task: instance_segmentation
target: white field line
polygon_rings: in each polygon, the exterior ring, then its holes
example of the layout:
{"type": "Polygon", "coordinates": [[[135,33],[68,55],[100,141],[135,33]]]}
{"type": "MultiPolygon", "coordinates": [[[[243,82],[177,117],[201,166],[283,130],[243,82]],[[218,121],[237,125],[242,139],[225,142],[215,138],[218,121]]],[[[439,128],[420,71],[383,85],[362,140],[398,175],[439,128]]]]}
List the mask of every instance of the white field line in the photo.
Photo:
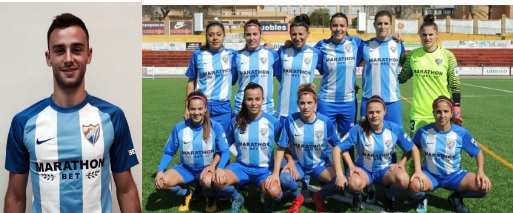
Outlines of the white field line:
{"type": "Polygon", "coordinates": [[[474,87],[482,88],[485,89],[499,91],[509,93],[513,93],[513,91],[500,89],[488,87],[476,85],[471,84],[461,83],[463,85],[474,87]]]}

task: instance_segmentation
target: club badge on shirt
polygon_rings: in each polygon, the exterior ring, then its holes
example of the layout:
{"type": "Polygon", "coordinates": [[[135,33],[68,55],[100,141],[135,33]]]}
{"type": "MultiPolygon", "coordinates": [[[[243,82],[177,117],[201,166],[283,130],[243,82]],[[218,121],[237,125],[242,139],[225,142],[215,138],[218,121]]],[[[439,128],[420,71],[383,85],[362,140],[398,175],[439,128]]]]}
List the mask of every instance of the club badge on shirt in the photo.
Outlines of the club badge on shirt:
{"type": "Polygon", "coordinates": [[[266,57],[261,57],[259,58],[261,63],[264,64],[267,62],[268,58],[266,57]]]}
{"type": "Polygon", "coordinates": [[[94,145],[97,141],[99,139],[100,131],[100,124],[96,124],[96,125],[91,124],[89,125],[82,125],[82,131],[85,137],[90,143],[94,145]]]}

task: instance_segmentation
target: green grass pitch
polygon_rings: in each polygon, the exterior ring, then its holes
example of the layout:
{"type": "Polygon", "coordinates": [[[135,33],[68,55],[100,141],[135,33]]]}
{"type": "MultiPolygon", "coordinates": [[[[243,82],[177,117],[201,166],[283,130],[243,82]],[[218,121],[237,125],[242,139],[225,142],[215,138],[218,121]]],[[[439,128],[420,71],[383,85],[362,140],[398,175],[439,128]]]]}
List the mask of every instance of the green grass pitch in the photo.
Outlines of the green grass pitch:
{"type": "MultiPolygon", "coordinates": [[[[492,151],[492,154],[483,150],[485,157],[485,171],[493,185],[491,193],[487,197],[480,199],[465,199],[466,206],[473,212],[513,212],[513,201],[509,192],[509,185],[513,183],[513,154],[512,150],[513,136],[511,130],[513,123],[511,116],[513,101],[513,79],[508,78],[504,79],[461,79],[462,101],[462,112],[465,127],[470,131],[481,146],[492,151]]],[[[178,212],[179,198],[156,190],[154,184],[154,176],[162,155],[162,150],[173,127],[177,122],[181,121],[184,110],[185,89],[186,79],[182,78],[167,78],[165,79],[143,79],[143,194],[142,203],[144,212],[178,212]]],[[[447,212],[456,211],[447,202],[448,190],[440,189],[433,193],[429,193],[428,212],[447,212]]],[[[406,100],[402,100],[404,129],[408,132],[410,102],[412,95],[412,86],[411,81],[400,85],[401,94],[406,100]]],[[[263,205],[258,191],[251,187],[248,191],[248,196],[241,212],[261,212],[263,205]]],[[[328,212],[344,212],[349,211],[349,204],[340,202],[332,199],[328,199],[326,206],[328,212]]],[[[477,168],[475,160],[469,157],[466,153],[462,153],[462,167],[467,170],[475,172],[477,168]]],[[[403,212],[414,212],[416,210],[402,207],[402,202],[407,195],[405,191],[400,197],[396,198],[396,210],[403,212]]],[[[286,212],[291,204],[291,199],[286,199],[275,207],[275,212],[286,212]]],[[[205,202],[191,203],[191,212],[204,212],[205,202]]],[[[218,212],[228,212],[231,203],[218,202],[218,212]]],[[[301,208],[301,212],[315,212],[315,204],[304,204],[301,208]]],[[[378,186],[377,205],[382,206],[383,187],[378,186]]],[[[275,79],[275,98],[278,90],[278,84],[275,79]]],[[[177,156],[174,157],[172,165],[178,162],[177,156]]],[[[319,79],[315,79],[315,83],[319,85],[319,79]]],[[[232,89],[235,94],[237,85],[232,89]]],[[[365,209],[361,212],[372,212],[365,209]]],[[[360,80],[356,84],[361,85],[360,80]]],[[[366,196],[364,192],[364,201],[366,196]]]]}

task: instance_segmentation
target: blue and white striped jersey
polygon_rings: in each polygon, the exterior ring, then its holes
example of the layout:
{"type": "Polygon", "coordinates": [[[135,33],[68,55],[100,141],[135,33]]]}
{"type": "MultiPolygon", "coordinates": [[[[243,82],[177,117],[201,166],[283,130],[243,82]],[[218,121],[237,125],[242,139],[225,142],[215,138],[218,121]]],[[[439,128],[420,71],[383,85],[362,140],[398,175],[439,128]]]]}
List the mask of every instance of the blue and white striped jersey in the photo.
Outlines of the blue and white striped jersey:
{"type": "Polygon", "coordinates": [[[103,100],[87,94],[86,98],[78,105],[67,108],[60,107],[54,103],[51,97],[42,100],[19,113],[13,118],[7,141],[6,159],[5,168],[9,171],[20,174],[30,172],[33,194],[32,212],[112,212],[111,183],[111,172],[123,172],[138,164],[127,121],[121,109],[103,100]]]}
{"type": "Polygon", "coordinates": [[[258,83],[263,89],[263,93],[264,101],[262,105],[262,112],[272,113],[274,112],[273,89],[273,79],[276,71],[280,70],[279,56],[275,50],[272,49],[266,50],[262,45],[258,50],[250,51],[246,48],[240,51],[237,55],[235,61],[237,67],[233,77],[233,85],[238,79],[239,88],[235,98],[234,113],[238,113],[240,110],[244,95],[244,89],[249,82],[258,83]]]}
{"type": "Polygon", "coordinates": [[[189,65],[185,74],[189,78],[196,79],[196,83],[195,88],[198,89],[204,93],[209,101],[230,101],[232,88],[232,76],[236,69],[234,61],[236,54],[235,50],[223,48],[215,53],[208,50],[195,50],[191,58],[189,65]]]}
{"type": "Polygon", "coordinates": [[[232,119],[232,123],[229,127],[228,131],[230,135],[228,139],[230,145],[234,143],[238,153],[235,161],[247,167],[273,167],[273,157],[274,143],[278,141],[281,134],[281,125],[278,119],[267,113],[262,113],[262,115],[258,118],[249,122],[245,131],[241,131],[238,127],[234,127],[236,119],[236,117],[232,119]]]}
{"type": "Polygon", "coordinates": [[[480,148],[469,131],[457,125],[452,125],[450,130],[446,132],[438,131],[435,127],[433,123],[420,128],[415,135],[413,141],[419,147],[421,147],[424,152],[424,158],[422,166],[423,169],[428,171],[433,174],[441,176],[449,175],[460,169],[461,157],[461,149],[464,149],[471,157],[475,157],[480,152],[480,148]]]}
{"type": "Polygon", "coordinates": [[[379,95],[386,102],[395,102],[400,100],[400,96],[398,74],[400,72],[399,65],[400,57],[405,51],[403,43],[399,43],[391,38],[385,41],[380,41],[375,38],[369,40],[362,43],[358,52],[358,62],[365,61],[364,68],[362,72],[362,77],[363,97],[370,98],[374,95],[379,95]]]}
{"type": "Polygon", "coordinates": [[[313,80],[316,68],[321,61],[321,55],[318,49],[317,49],[307,45],[302,50],[298,50],[294,47],[285,48],[283,46],[279,48],[278,54],[280,58],[281,70],[276,71],[276,76],[280,84],[277,108],[277,117],[281,116],[285,117],[292,113],[299,111],[297,104],[297,92],[301,84],[308,83],[313,83],[313,80]]]}
{"type": "Polygon", "coordinates": [[[178,149],[180,152],[180,161],[182,165],[192,170],[200,171],[211,164],[214,157],[215,153],[226,151],[229,149],[223,127],[218,123],[212,120],[211,121],[211,129],[209,138],[205,140],[203,138],[203,122],[201,125],[197,126],[193,124],[190,118],[175,125],[164,148],[164,154],[169,156],[165,162],[161,162],[159,169],[159,171],[163,171],[170,162],[178,149]]]}
{"type": "Polygon", "coordinates": [[[337,145],[342,151],[348,151],[351,147],[356,146],[355,157],[354,161],[357,166],[364,168],[368,171],[373,172],[378,172],[392,164],[392,155],[395,151],[396,144],[406,153],[411,151],[413,144],[408,136],[400,126],[394,123],[385,120],[382,131],[378,134],[371,129],[369,138],[359,124],[353,126],[350,130],[341,140],[337,145]]]}
{"type": "Polygon", "coordinates": [[[334,102],[338,103],[343,102],[350,102],[355,100],[355,92],[354,87],[356,83],[356,68],[358,65],[356,62],[358,48],[362,41],[359,37],[353,36],[346,36],[345,40],[337,45],[330,39],[321,40],[316,44],[315,48],[319,49],[322,55],[322,69],[324,73],[321,82],[319,93],[319,99],[328,102],[334,102]]]}
{"type": "Polygon", "coordinates": [[[324,164],[326,159],[329,159],[327,154],[332,154],[325,151],[328,147],[328,143],[333,147],[339,140],[336,129],[329,118],[317,112],[315,121],[309,123],[302,120],[301,117],[300,112],[296,112],[287,117],[283,131],[284,131],[278,145],[281,147],[286,148],[290,145],[290,149],[293,156],[302,167],[306,169],[311,169],[324,164]]]}

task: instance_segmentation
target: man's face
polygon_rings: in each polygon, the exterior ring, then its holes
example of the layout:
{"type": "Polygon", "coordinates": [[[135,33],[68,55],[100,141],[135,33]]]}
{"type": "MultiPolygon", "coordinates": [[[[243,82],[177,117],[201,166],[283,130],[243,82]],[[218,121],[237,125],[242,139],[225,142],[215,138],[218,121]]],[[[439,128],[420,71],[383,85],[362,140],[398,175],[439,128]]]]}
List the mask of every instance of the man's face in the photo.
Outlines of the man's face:
{"type": "Polygon", "coordinates": [[[91,62],[92,50],[89,46],[87,40],[86,35],[84,30],[78,26],[71,26],[66,28],[56,29],[51,32],[49,40],[49,50],[45,53],[47,65],[52,67],[54,78],[54,86],[63,89],[75,89],[85,85],[83,80],[86,70],[86,65],[91,62]]]}

